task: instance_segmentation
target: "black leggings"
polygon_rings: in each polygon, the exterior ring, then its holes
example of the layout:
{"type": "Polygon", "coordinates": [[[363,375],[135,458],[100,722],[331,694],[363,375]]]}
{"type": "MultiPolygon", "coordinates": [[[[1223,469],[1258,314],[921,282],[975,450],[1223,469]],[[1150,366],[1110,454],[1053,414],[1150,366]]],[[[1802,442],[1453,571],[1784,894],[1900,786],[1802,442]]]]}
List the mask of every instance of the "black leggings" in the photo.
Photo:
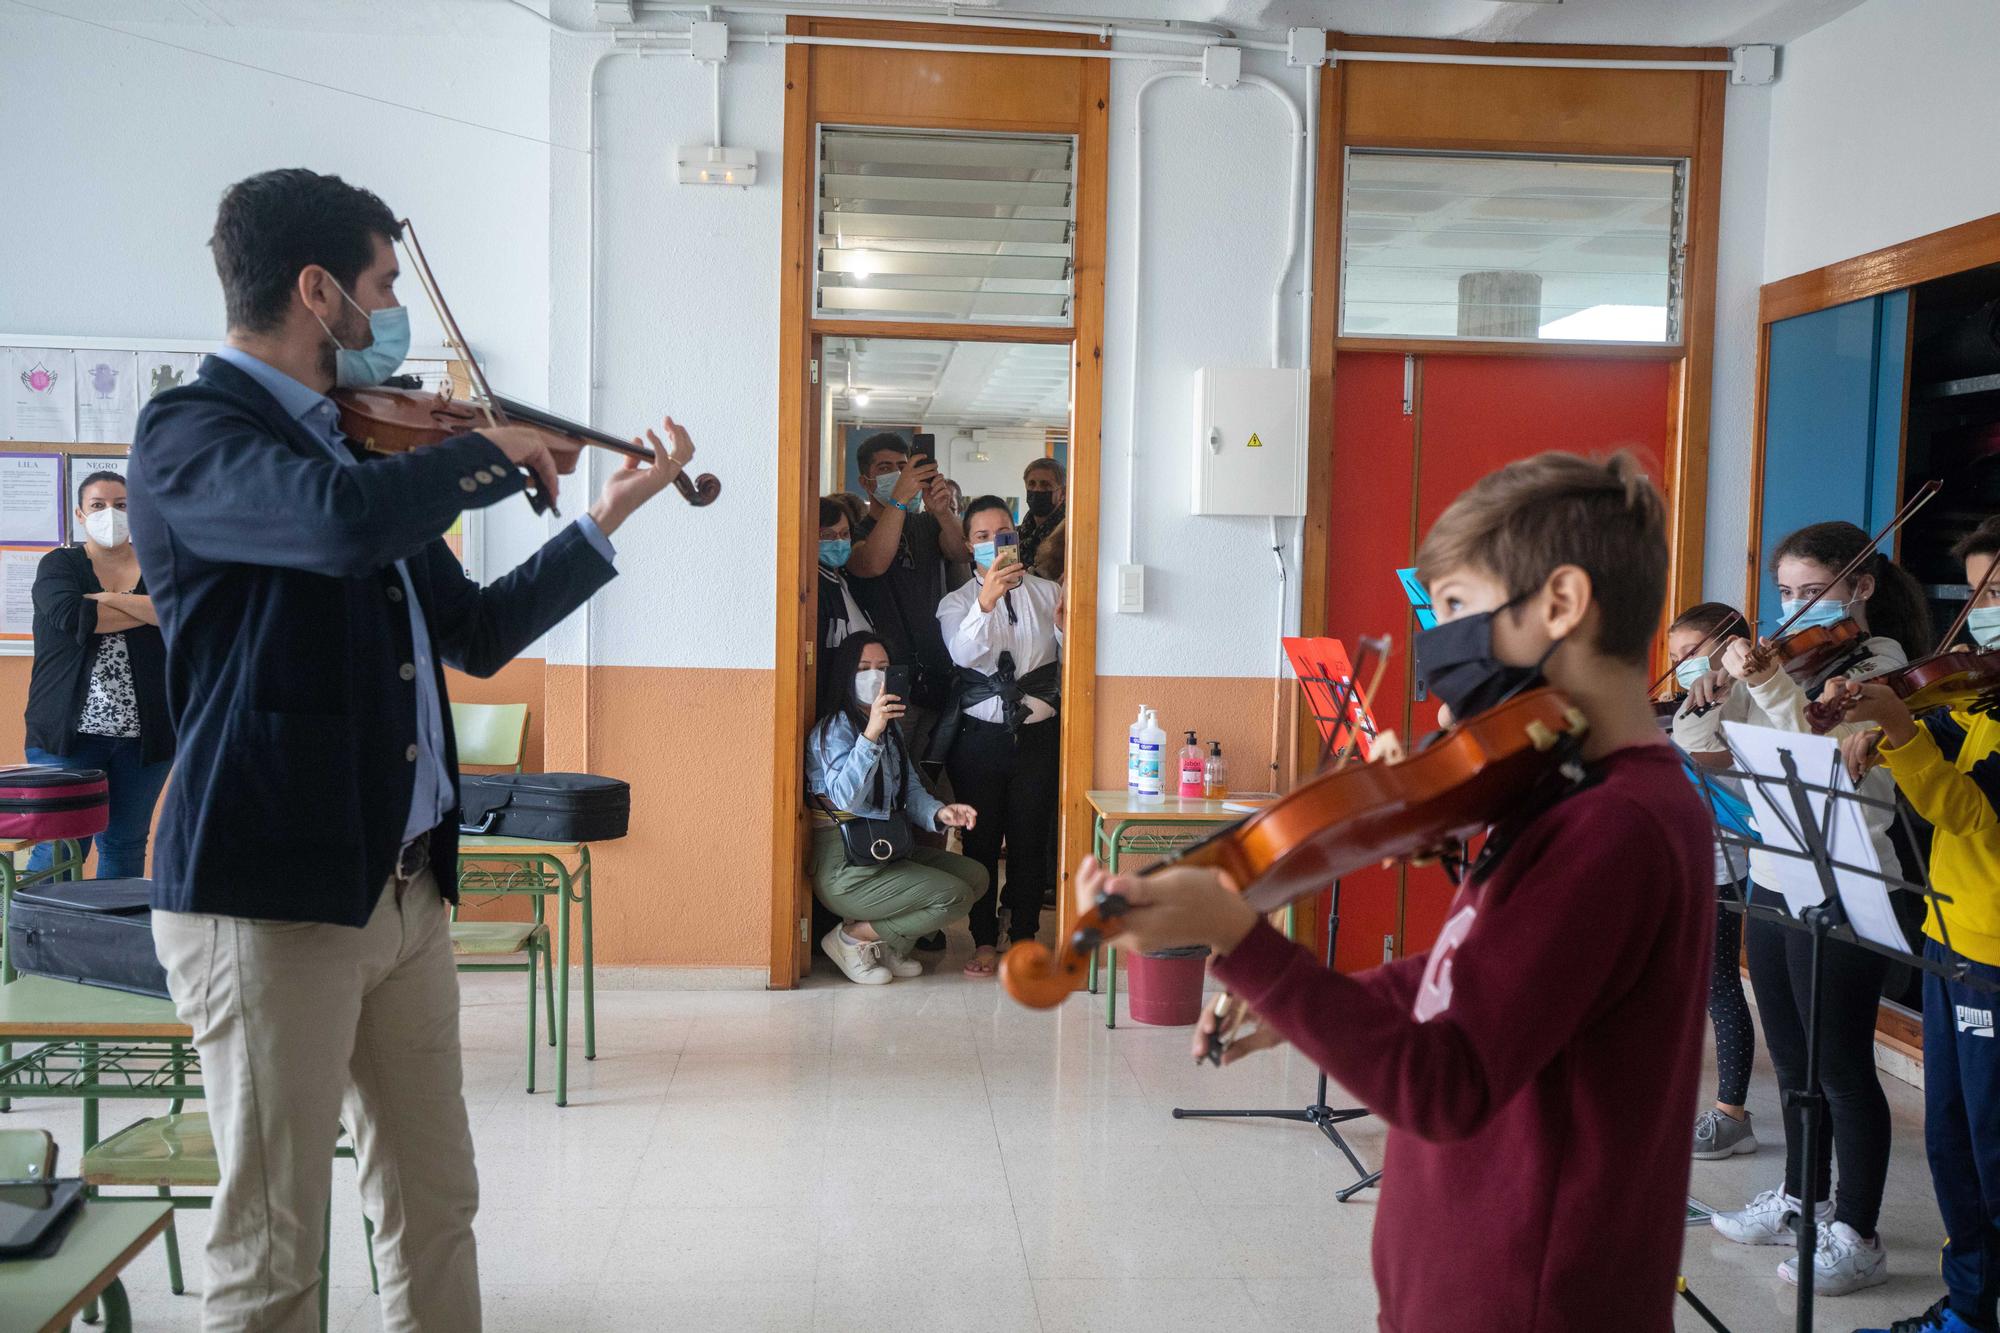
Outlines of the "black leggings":
{"type": "MultiPolygon", "coordinates": [[[[1833,1157],[1838,1156],[1839,1172],[1834,1216],[1866,1238],[1875,1235],[1890,1153],[1891,1116],[1874,1064],[1875,1021],[1888,959],[1853,944],[1830,940],[1824,945],[1819,1023],[1819,1084],[1826,1101],[1809,1197],[1802,1188],[1808,1175],[1803,1158],[1803,1122],[1798,1112],[1787,1110],[1783,1118],[1787,1153],[1785,1191],[1792,1196],[1817,1202],[1828,1198],[1833,1157]]],[[[1804,1018],[1808,1001],[1810,935],[1798,929],[1752,918],[1746,930],[1748,965],[1766,1042],[1782,1093],[1803,1088],[1806,1063],[1804,1018]]],[[[1786,910],[1780,894],[1754,886],[1752,904],[1786,910]]]]}
{"type": "Polygon", "coordinates": [[[1728,1107],[1745,1105],[1756,1047],[1754,1026],[1743,990],[1739,959],[1743,918],[1740,913],[1728,910],[1723,904],[1737,899],[1742,885],[1718,886],[1714,955],[1707,1006],[1715,1038],[1717,1069],[1717,1102],[1728,1107]]]}
{"type": "Polygon", "coordinates": [[[1056,718],[1025,725],[1013,734],[1003,725],[963,716],[946,762],[955,795],[978,812],[974,828],[963,834],[964,854],[986,868],[990,887],[972,907],[968,924],[976,946],[996,947],[998,942],[997,906],[1003,901],[1009,914],[1009,941],[1035,938],[1049,866],[1046,849],[1059,801],[1060,725],[1056,718]],[[1003,887],[998,867],[1003,839],[1007,850],[1007,871],[1003,887]]]}

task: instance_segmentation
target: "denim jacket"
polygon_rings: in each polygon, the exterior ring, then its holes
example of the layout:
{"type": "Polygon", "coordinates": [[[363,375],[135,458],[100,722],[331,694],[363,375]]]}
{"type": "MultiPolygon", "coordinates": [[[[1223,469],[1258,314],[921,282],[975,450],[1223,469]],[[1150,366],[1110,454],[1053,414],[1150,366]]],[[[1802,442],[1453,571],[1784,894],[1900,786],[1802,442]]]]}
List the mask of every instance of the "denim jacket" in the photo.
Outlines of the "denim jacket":
{"type": "Polygon", "coordinates": [[[823,795],[836,809],[865,818],[882,818],[888,815],[889,794],[899,783],[913,827],[938,831],[937,815],[943,804],[928,791],[900,745],[887,745],[867,739],[844,713],[836,713],[809,734],[806,749],[806,788],[809,795],[823,795]],[[878,804],[875,777],[879,766],[882,777],[878,804]]]}

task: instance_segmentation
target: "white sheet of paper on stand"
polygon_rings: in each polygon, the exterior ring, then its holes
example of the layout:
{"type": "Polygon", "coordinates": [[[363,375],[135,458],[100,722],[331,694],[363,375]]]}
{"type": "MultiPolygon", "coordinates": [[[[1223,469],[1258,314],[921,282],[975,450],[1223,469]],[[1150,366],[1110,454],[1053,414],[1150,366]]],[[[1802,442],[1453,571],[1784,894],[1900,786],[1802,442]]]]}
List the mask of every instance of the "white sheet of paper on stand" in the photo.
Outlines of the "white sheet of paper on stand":
{"type": "Polygon", "coordinates": [[[75,441],[76,419],[76,400],[72,354],[66,349],[10,348],[6,357],[5,384],[0,386],[0,427],[6,439],[51,443],[70,443],[75,441]]]}
{"type": "MultiPolygon", "coordinates": [[[[1856,869],[1834,868],[1836,889],[1850,926],[1865,940],[1904,951],[1909,947],[1890,901],[1888,887],[1880,878],[1883,868],[1861,806],[1852,800],[1835,800],[1829,823],[1827,793],[1809,790],[1804,794],[1812,818],[1825,833],[1830,860],[1856,869]]],[[[1785,776],[1780,752],[1790,752],[1801,781],[1827,787],[1844,794],[1853,793],[1835,738],[1725,721],[1722,729],[1743,770],[1776,779],[1785,776]]],[[[1803,851],[1792,793],[1781,785],[1744,781],[1756,828],[1767,849],[1803,851]]],[[[1809,859],[1774,855],[1767,886],[1782,895],[1795,918],[1826,897],[1816,869],[1809,859]]],[[[1889,793],[1870,791],[1869,796],[1888,800],[1889,793]]]]}
{"type": "Polygon", "coordinates": [[[76,441],[91,443],[130,443],[133,438],[139,401],[136,385],[138,358],[135,352],[87,350],[73,352],[76,411],[76,441]]]}

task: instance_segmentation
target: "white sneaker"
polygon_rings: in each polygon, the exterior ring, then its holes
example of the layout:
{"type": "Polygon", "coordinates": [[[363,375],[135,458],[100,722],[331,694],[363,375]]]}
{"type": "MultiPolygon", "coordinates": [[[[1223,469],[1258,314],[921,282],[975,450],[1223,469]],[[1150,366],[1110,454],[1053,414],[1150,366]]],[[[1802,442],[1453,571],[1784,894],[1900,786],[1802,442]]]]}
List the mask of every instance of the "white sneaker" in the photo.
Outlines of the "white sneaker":
{"type": "Polygon", "coordinates": [[[893,948],[884,945],[881,950],[881,962],[896,978],[905,979],[918,977],[924,974],[923,965],[912,957],[895,952],[893,948]]]}
{"type": "Polygon", "coordinates": [[[888,984],[893,978],[890,970],[881,964],[882,944],[878,941],[861,942],[846,938],[837,925],[822,938],[821,945],[826,953],[853,982],[866,985],[888,984]]]}
{"type": "MultiPolygon", "coordinates": [[[[1844,1222],[1835,1222],[1820,1227],[1813,1259],[1813,1284],[1816,1295],[1839,1296],[1888,1282],[1886,1248],[1879,1238],[1865,1240],[1844,1222]]],[[[1786,1282],[1796,1285],[1798,1280],[1797,1255],[1778,1264],[1778,1273],[1786,1282]]]]}
{"type": "MultiPolygon", "coordinates": [[[[1795,1239],[1793,1227],[1802,1206],[1801,1201],[1783,1193],[1779,1188],[1759,1193],[1745,1209],[1732,1212],[1717,1212],[1710,1218],[1714,1228],[1731,1241],[1748,1245],[1777,1245],[1790,1243],[1795,1239]]],[[[1832,1203],[1826,1200],[1814,1208],[1815,1220],[1822,1228],[1832,1221],[1832,1203]]]]}

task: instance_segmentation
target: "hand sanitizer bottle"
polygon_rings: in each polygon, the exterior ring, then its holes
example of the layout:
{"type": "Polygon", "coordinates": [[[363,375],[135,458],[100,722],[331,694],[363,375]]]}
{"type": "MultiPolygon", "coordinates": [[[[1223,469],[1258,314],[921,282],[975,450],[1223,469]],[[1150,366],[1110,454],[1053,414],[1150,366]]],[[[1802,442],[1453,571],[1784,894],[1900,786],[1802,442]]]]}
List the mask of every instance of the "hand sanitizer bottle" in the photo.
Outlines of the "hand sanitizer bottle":
{"type": "Polygon", "coordinates": [[[1186,743],[1179,753],[1178,762],[1178,796],[1187,799],[1201,799],[1204,794],[1204,757],[1193,729],[1185,732],[1186,743]]]}
{"type": "Polygon", "coordinates": [[[1148,708],[1145,715],[1146,724],[1139,737],[1139,767],[1137,796],[1144,801],[1155,801],[1163,799],[1162,773],[1162,758],[1166,738],[1154,712],[1148,708]]]}
{"type": "Polygon", "coordinates": [[[1140,737],[1145,728],[1148,710],[1145,705],[1140,704],[1135,722],[1128,730],[1128,792],[1136,794],[1139,787],[1140,747],[1140,737]]]}
{"type": "Polygon", "coordinates": [[[1211,741],[1209,754],[1204,765],[1204,795],[1208,800],[1225,800],[1228,794],[1225,763],[1218,741],[1211,741]]]}

